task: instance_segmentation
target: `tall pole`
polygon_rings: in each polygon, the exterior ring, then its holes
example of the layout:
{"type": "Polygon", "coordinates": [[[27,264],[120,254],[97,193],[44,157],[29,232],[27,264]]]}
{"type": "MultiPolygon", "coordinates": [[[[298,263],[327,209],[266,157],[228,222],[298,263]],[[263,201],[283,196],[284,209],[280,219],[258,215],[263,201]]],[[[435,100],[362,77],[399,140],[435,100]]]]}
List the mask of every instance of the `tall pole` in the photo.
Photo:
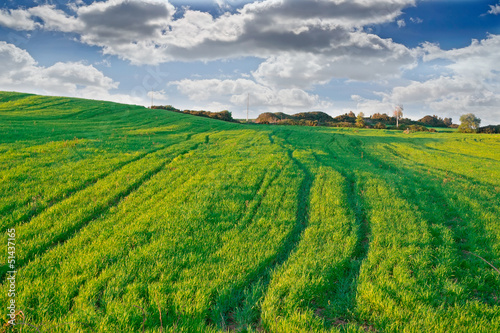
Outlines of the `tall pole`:
{"type": "Polygon", "coordinates": [[[247,101],[247,114],[246,121],[248,124],[249,118],[249,94],[248,92],[247,101]]]}

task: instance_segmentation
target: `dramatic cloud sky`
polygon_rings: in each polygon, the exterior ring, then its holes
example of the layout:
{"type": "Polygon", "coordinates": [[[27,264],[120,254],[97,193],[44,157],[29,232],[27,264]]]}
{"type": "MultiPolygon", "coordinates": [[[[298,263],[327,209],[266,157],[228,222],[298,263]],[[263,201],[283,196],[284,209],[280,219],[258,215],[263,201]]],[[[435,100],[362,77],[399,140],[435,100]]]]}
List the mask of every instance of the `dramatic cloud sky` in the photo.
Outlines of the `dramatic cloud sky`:
{"type": "Polygon", "coordinates": [[[245,118],[247,97],[250,96],[250,118],[264,111],[297,112],[319,110],[335,115],[351,110],[369,115],[378,112],[390,113],[396,104],[402,104],[408,117],[416,119],[430,113],[457,120],[462,113],[474,112],[486,124],[500,124],[500,0],[212,0],[206,1],[184,0],[6,0],[0,10],[0,90],[19,91],[100,99],[147,105],[154,99],[154,104],[170,104],[182,109],[231,110],[235,117],[245,118]]]}

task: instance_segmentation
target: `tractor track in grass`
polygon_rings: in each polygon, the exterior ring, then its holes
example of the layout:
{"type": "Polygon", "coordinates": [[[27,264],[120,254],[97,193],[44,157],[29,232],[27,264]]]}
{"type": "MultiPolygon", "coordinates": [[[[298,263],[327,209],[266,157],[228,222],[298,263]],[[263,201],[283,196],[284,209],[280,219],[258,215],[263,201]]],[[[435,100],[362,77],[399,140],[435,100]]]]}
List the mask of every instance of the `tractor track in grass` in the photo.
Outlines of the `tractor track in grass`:
{"type": "MultiPolygon", "coordinates": [[[[90,281],[94,281],[100,279],[104,271],[107,270],[113,269],[115,266],[123,263],[123,258],[126,257],[130,259],[134,258],[133,251],[142,251],[146,247],[153,245],[156,242],[162,242],[159,240],[155,240],[151,241],[154,233],[147,232],[145,238],[139,243],[133,245],[135,246],[127,252],[112,258],[107,259],[110,263],[103,266],[96,270],[90,278],[83,280],[80,284],[76,293],[70,297],[70,311],[72,310],[74,305],[75,299],[79,296],[81,291],[90,281]]],[[[156,201],[156,199],[161,198],[163,195],[161,188],[154,195],[147,198],[152,201],[156,201]]],[[[194,173],[189,175],[188,179],[194,177],[199,174],[200,170],[198,170],[194,173]]],[[[107,282],[105,282],[102,287],[101,294],[103,293],[105,288],[106,288],[107,282]]],[[[147,281],[150,284],[157,281],[159,279],[152,279],[147,281]]],[[[102,300],[99,296],[96,302],[100,303],[102,300]]],[[[182,188],[182,185],[175,190],[182,188]]],[[[177,156],[183,156],[181,154],[177,156]]],[[[161,204],[157,204],[156,207],[161,204]]],[[[166,168],[169,163],[167,163],[166,168]]]]}
{"type": "MultiPolygon", "coordinates": [[[[41,256],[48,251],[66,242],[76,236],[80,230],[87,226],[87,225],[101,216],[106,214],[113,207],[117,206],[121,200],[134,192],[145,183],[156,175],[175,159],[198,149],[199,146],[203,144],[203,142],[199,142],[187,149],[183,150],[175,156],[166,160],[159,165],[143,175],[132,184],[107,201],[107,202],[88,214],[76,224],[72,227],[67,229],[52,239],[51,242],[38,247],[36,247],[28,251],[25,256],[16,260],[16,268],[20,269],[23,267],[37,256],[41,256]]],[[[7,265],[2,265],[0,268],[0,283],[4,282],[8,269],[7,265]]]]}
{"type": "MultiPolygon", "coordinates": [[[[241,214],[238,220],[239,222],[235,224],[235,228],[244,228],[254,217],[267,193],[267,191],[272,185],[275,179],[282,173],[282,169],[274,171],[274,173],[268,172],[264,172],[262,176],[258,181],[255,187],[255,193],[250,204],[245,205],[245,212],[241,214]]],[[[149,236],[146,240],[134,248],[134,251],[151,245],[150,238],[149,236]]],[[[103,272],[104,268],[98,271],[95,276],[92,277],[93,280],[99,279],[103,272]]],[[[110,266],[106,266],[106,270],[119,263],[122,256],[116,259],[110,266]]],[[[75,298],[79,296],[79,291],[75,295],[71,296],[71,304],[73,304],[75,298]]],[[[204,143],[208,143],[210,138],[206,135],[204,143]]],[[[157,279],[147,281],[150,283],[157,281],[157,279]]],[[[105,288],[105,283],[102,288],[105,288]]],[[[83,285],[87,283],[84,281],[83,285]]],[[[78,289],[81,290],[82,286],[78,289]]]]}
{"type": "Polygon", "coordinates": [[[411,162],[416,166],[422,169],[427,171],[431,169],[438,173],[443,173],[446,175],[452,175],[456,178],[465,180],[469,183],[479,186],[491,187],[490,189],[494,190],[499,186],[494,184],[486,182],[479,181],[473,178],[466,175],[462,174],[449,170],[443,169],[433,166],[424,164],[417,161],[414,158],[406,157],[397,152],[393,147],[387,145],[383,147],[388,151],[388,152],[397,157],[411,162]]]}
{"type": "MultiPolygon", "coordinates": [[[[309,219],[309,198],[314,176],[303,163],[293,156],[293,150],[279,143],[291,162],[296,165],[303,174],[304,177],[300,183],[297,200],[297,210],[295,216],[295,223],[293,227],[285,237],[280,248],[277,250],[276,255],[265,262],[254,270],[246,281],[234,287],[229,293],[229,295],[243,295],[245,290],[250,290],[262,287],[261,298],[267,293],[273,272],[284,264],[296,248],[304,231],[307,227],[309,219]]],[[[209,325],[213,327],[215,325],[233,332],[244,323],[239,323],[233,315],[247,300],[244,296],[240,296],[237,304],[222,312],[217,312],[212,309],[209,316],[206,320],[209,325]],[[218,318],[223,319],[215,321],[210,318],[218,318]]],[[[259,329],[262,310],[258,303],[260,298],[249,302],[254,302],[253,307],[257,309],[256,318],[258,322],[253,322],[249,324],[259,329]]],[[[284,140],[288,145],[286,138],[292,133],[289,133],[284,140]]],[[[275,142],[272,139],[272,134],[270,134],[270,141],[275,142]]],[[[277,178],[281,172],[281,170],[273,180],[277,178]]]]}
{"type": "MultiPolygon", "coordinates": [[[[451,175],[457,178],[461,183],[473,184],[477,186],[492,189],[493,185],[481,182],[464,175],[420,163],[413,158],[408,158],[400,154],[390,144],[383,147],[389,154],[412,164],[415,168],[410,168],[403,164],[389,164],[365,151],[363,163],[367,163],[373,175],[375,170],[381,171],[380,180],[393,185],[391,186],[402,200],[416,207],[416,211],[421,212],[423,218],[428,224],[429,231],[432,235],[434,240],[432,246],[437,248],[445,245],[442,233],[431,224],[447,228],[452,233],[454,241],[453,246],[456,260],[460,263],[455,267],[464,267],[466,261],[472,260],[463,253],[478,251],[484,251],[489,254],[493,253],[491,241],[486,237],[487,232],[484,226],[479,227],[480,230],[474,230],[473,222],[466,222],[471,219],[459,212],[461,206],[446,195],[441,182],[441,177],[446,178],[451,175]],[[429,207],[443,205],[454,208],[444,221],[437,219],[435,215],[428,212],[429,207]],[[426,196],[422,196],[419,190],[429,193],[433,193],[433,199],[429,201],[426,196]],[[469,235],[476,235],[471,239],[478,238],[475,242],[469,243],[469,235]],[[409,194],[402,193],[400,189],[405,189],[409,194]],[[429,169],[433,172],[427,176],[429,169]],[[420,177],[417,171],[420,170],[420,177]],[[409,182],[413,186],[408,186],[409,182]]],[[[481,276],[480,269],[484,264],[473,266],[462,275],[456,277],[457,281],[466,281],[473,276],[481,276]]],[[[497,304],[496,298],[487,293],[476,291],[476,297],[480,297],[481,302],[490,305],[497,304]]],[[[469,198],[475,202],[479,203],[476,199],[469,198]]],[[[493,256],[486,259],[494,260],[493,256]]]]}
{"type": "Polygon", "coordinates": [[[265,174],[260,181],[258,186],[258,190],[256,191],[251,203],[249,203],[244,212],[238,220],[237,226],[242,231],[247,225],[253,221],[256,215],[262,204],[263,199],[267,196],[267,190],[271,187],[273,183],[282,173],[283,169],[278,170],[280,171],[275,171],[273,175],[270,176],[270,179],[267,183],[267,185],[263,184],[265,183],[266,176],[268,173],[265,174]]]}
{"type": "MultiPolygon", "coordinates": [[[[8,228],[17,227],[26,223],[29,223],[31,220],[62,201],[79,192],[84,190],[117,171],[132,163],[144,158],[149,155],[167,147],[162,146],[158,148],[141,154],[131,159],[120,162],[108,171],[94,177],[86,180],[82,183],[72,188],[68,189],[59,195],[52,198],[44,205],[28,213],[17,219],[12,223],[8,225],[0,227],[0,232],[5,232],[8,228]]],[[[12,208],[8,212],[2,211],[1,214],[11,214],[15,211],[17,207],[28,205],[32,200],[27,200],[20,205],[12,204],[12,208]]]]}
{"type": "MultiPolygon", "coordinates": [[[[268,189],[272,186],[273,182],[277,179],[282,172],[282,169],[277,170],[272,174],[269,172],[265,172],[261,178],[257,183],[255,193],[253,197],[251,202],[247,205],[245,205],[245,210],[240,216],[234,227],[242,230],[252,221],[260,207],[263,199],[266,197],[268,189]]],[[[149,240],[138,246],[133,249],[135,250],[149,246],[150,246],[151,242],[149,240]]],[[[91,279],[97,279],[102,275],[102,270],[100,270],[95,277],[91,279]]],[[[108,269],[114,265],[115,265],[120,261],[115,261],[112,266],[107,266],[106,269],[108,269]]],[[[220,247],[214,247],[212,253],[216,251],[220,247]]],[[[154,279],[147,282],[152,283],[158,280],[154,279]]],[[[78,294],[72,297],[74,298],[78,296],[78,294]]]]}
{"type": "MultiPolygon", "coordinates": [[[[267,192],[274,182],[283,172],[283,168],[279,168],[281,169],[275,171],[273,176],[272,174],[266,186],[265,184],[266,176],[270,173],[267,171],[259,182],[257,186],[258,189],[252,199],[252,203],[245,207],[245,210],[239,219],[237,224],[239,229],[241,230],[247,226],[254,219],[256,214],[260,208],[263,200],[267,196],[267,192]],[[255,201],[256,205],[252,205],[255,201]]],[[[273,131],[269,135],[270,144],[274,144],[274,140],[272,138],[273,131]]]]}
{"type": "MultiPolygon", "coordinates": [[[[335,143],[342,150],[349,154],[353,153],[352,148],[342,147],[338,140],[332,139],[325,147],[325,151],[327,155],[326,161],[315,155],[316,159],[325,166],[330,167],[337,171],[345,181],[346,185],[345,189],[348,205],[353,213],[356,227],[356,242],[351,257],[349,267],[345,272],[343,278],[347,283],[344,282],[336,294],[344,298],[341,302],[345,304],[345,308],[341,310],[341,317],[330,318],[320,315],[325,321],[325,325],[330,329],[336,326],[340,326],[353,320],[358,324],[371,326],[365,322],[361,324],[359,319],[354,317],[356,302],[356,291],[362,264],[368,255],[370,245],[371,229],[368,219],[362,194],[362,190],[359,186],[359,176],[352,170],[352,166],[334,152],[330,146],[335,143]]],[[[359,158],[356,153],[353,158],[359,158]]],[[[321,311],[316,312],[321,314],[321,311]]]]}
{"type": "MultiPolygon", "coordinates": [[[[460,200],[456,201],[446,194],[445,189],[441,182],[433,178],[437,174],[443,175],[446,171],[435,168],[432,175],[426,176],[426,169],[420,163],[410,160],[417,169],[410,169],[406,167],[402,167],[405,172],[404,180],[410,181],[413,186],[407,186],[402,178],[395,178],[395,184],[400,188],[405,188],[411,194],[405,196],[397,190],[399,195],[410,204],[416,206],[416,210],[428,224],[429,231],[433,238],[432,246],[435,250],[446,245],[442,232],[438,227],[444,227],[452,233],[455,258],[459,263],[455,265],[455,272],[465,272],[455,277],[456,281],[464,283],[473,276],[481,276],[480,268],[484,267],[484,263],[467,267],[466,262],[471,260],[465,253],[487,253],[486,258],[491,261],[495,260],[492,241],[487,237],[488,233],[483,224],[477,224],[478,220],[474,221],[466,214],[459,209],[471,203],[460,200]],[[428,210],[432,207],[439,211],[446,207],[447,216],[439,217],[428,210]],[[419,192],[420,190],[426,193],[432,193],[431,199],[419,192]]],[[[498,303],[496,296],[476,289],[475,296],[482,302],[492,306],[498,303]]],[[[387,171],[381,176],[388,181],[394,175],[387,171]]],[[[373,159],[373,164],[386,164],[381,160],[373,159]]],[[[480,186],[485,184],[467,179],[467,183],[474,183],[480,186]]],[[[469,198],[468,200],[478,204],[480,200],[469,198]]],[[[391,170],[386,165],[383,170],[391,170]]],[[[491,210],[494,215],[499,212],[491,210]]]]}
{"type": "Polygon", "coordinates": [[[496,159],[484,156],[472,155],[456,152],[448,151],[432,147],[426,145],[425,148],[426,149],[439,154],[455,156],[462,157],[468,159],[474,160],[478,160],[483,161],[481,160],[486,160],[491,162],[500,163],[500,159],[496,159]]]}

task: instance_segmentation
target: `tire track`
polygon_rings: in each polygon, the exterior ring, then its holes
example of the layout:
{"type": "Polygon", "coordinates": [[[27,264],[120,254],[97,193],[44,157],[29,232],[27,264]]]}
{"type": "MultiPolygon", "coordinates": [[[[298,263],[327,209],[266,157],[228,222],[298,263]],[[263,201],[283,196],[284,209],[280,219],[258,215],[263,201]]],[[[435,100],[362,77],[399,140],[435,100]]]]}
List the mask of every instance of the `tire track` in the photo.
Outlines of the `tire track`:
{"type": "MultiPolygon", "coordinates": [[[[173,157],[167,159],[147,172],[124,189],[100,205],[86,212],[80,220],[72,226],[62,229],[62,232],[54,236],[49,242],[34,246],[26,251],[25,255],[16,259],[16,268],[20,269],[37,256],[43,255],[44,253],[76,236],[80,230],[99,217],[108,213],[111,208],[117,206],[121,200],[135,191],[141,186],[161,171],[168,164],[177,158],[198,149],[202,142],[199,142],[189,148],[182,151],[173,157]]],[[[0,280],[3,284],[8,269],[7,265],[0,266],[0,280]]],[[[32,239],[24,240],[18,238],[17,242],[23,242],[28,245],[32,239]]]]}
{"type": "MultiPolygon", "coordinates": [[[[252,201],[253,204],[249,206],[246,212],[237,225],[238,232],[244,232],[247,227],[253,222],[261,206],[263,201],[267,196],[268,191],[272,186],[276,179],[283,173],[283,169],[281,169],[269,177],[269,181],[265,182],[265,177],[262,179],[260,188],[255,195],[252,201]]],[[[244,300],[240,299],[237,305],[229,308],[221,312],[216,309],[211,308],[210,313],[206,320],[208,325],[217,326],[218,322],[220,324],[218,320],[213,320],[212,318],[222,319],[227,318],[231,318],[231,314],[242,304],[244,300]]],[[[242,290],[250,284],[254,283],[254,279],[250,279],[236,286],[224,295],[213,295],[213,303],[217,303],[217,298],[225,298],[229,295],[234,295],[228,297],[233,298],[241,298],[237,295],[242,295],[242,290]]],[[[263,270],[263,266],[257,270],[259,270],[263,270]]],[[[259,276],[258,272],[256,276],[259,276]]]]}
{"type": "Polygon", "coordinates": [[[415,165],[425,171],[430,169],[434,170],[438,173],[443,173],[447,175],[451,174],[457,178],[466,180],[468,182],[478,186],[482,186],[489,187],[494,190],[498,186],[488,182],[479,181],[475,179],[464,174],[462,174],[449,170],[443,169],[433,166],[424,164],[417,161],[411,157],[406,157],[397,152],[396,150],[388,145],[387,144],[384,148],[389,152],[395,156],[406,161],[410,161],[415,165]]]}
{"type": "Polygon", "coordinates": [[[281,144],[280,145],[291,161],[303,173],[304,177],[300,183],[297,200],[297,208],[295,218],[295,223],[292,229],[285,238],[282,245],[276,252],[276,256],[263,263],[250,274],[248,279],[235,286],[224,296],[238,299],[235,305],[220,311],[211,310],[211,317],[206,319],[210,325],[214,325],[234,331],[239,327],[246,325],[257,327],[262,316],[262,310],[259,303],[260,299],[267,293],[273,272],[283,265],[293,252],[300,240],[301,235],[307,227],[309,219],[309,198],[314,176],[303,163],[293,156],[293,151],[281,144]],[[234,315],[238,309],[242,307],[245,303],[250,304],[250,308],[254,310],[253,322],[249,323],[244,323],[238,322],[234,315]],[[209,318],[220,318],[221,320],[212,320],[209,318]]]}
{"type": "MultiPolygon", "coordinates": [[[[131,159],[121,162],[114,166],[108,171],[94,177],[86,180],[82,183],[72,188],[68,189],[64,192],[52,198],[50,198],[46,204],[41,206],[35,210],[31,210],[8,225],[0,226],[0,233],[10,228],[15,227],[31,222],[31,220],[62,201],[77,193],[86,189],[115,172],[116,172],[130,164],[140,160],[153,153],[166,148],[164,145],[158,148],[141,154],[131,159]]],[[[28,205],[31,201],[29,199],[19,205],[13,204],[9,212],[2,211],[1,213],[6,215],[11,214],[20,207],[28,205]]]]}
{"type": "MultiPolygon", "coordinates": [[[[249,205],[245,205],[245,212],[240,215],[239,221],[235,226],[235,231],[239,228],[244,228],[254,217],[267,193],[268,188],[271,187],[273,182],[281,174],[282,170],[278,170],[273,174],[270,172],[264,172],[257,183],[252,201],[249,205]]],[[[150,239],[152,235],[148,235],[149,237],[138,245],[134,247],[134,251],[151,245],[150,239]]],[[[98,279],[102,276],[103,270],[99,270],[92,278],[94,280],[98,279]]],[[[120,262],[119,258],[118,261],[114,260],[113,264],[106,267],[106,271],[120,262]]],[[[77,294],[71,296],[71,302],[73,305],[75,299],[80,292],[75,293],[77,294]]],[[[103,291],[106,287],[107,281],[100,286],[103,291]]],[[[207,135],[204,143],[209,143],[209,136],[207,135]]],[[[148,280],[148,283],[152,283],[158,280],[156,278],[152,280],[148,280]]],[[[107,280],[108,278],[104,277],[103,279],[107,280]]]]}
{"type": "MultiPolygon", "coordinates": [[[[446,245],[441,227],[451,231],[454,243],[453,252],[457,261],[455,272],[455,279],[464,285],[469,278],[482,276],[481,267],[484,267],[484,263],[473,265],[467,263],[471,260],[464,254],[472,252],[486,253],[486,258],[491,261],[495,260],[493,242],[488,236],[487,228],[482,223],[481,218],[473,218],[463,211],[464,206],[470,212],[474,211],[473,206],[480,206],[481,199],[469,197],[466,202],[458,197],[452,198],[446,192],[441,182],[437,181],[429,176],[425,176],[426,169],[419,162],[408,160],[417,168],[411,169],[404,167],[405,178],[395,178],[394,182],[398,188],[406,188],[410,195],[404,196],[400,193],[401,197],[409,203],[416,206],[422,217],[428,223],[433,239],[432,246],[437,249],[446,245]],[[431,199],[421,193],[432,193],[431,199]],[[411,182],[414,186],[407,186],[404,180],[411,182]],[[421,175],[415,173],[420,169],[421,175]],[[441,212],[441,216],[433,211],[441,212]],[[446,206],[446,210],[441,209],[446,206]]],[[[487,291],[477,288],[474,292],[474,297],[480,298],[482,302],[491,306],[497,304],[496,296],[487,291]]],[[[471,183],[481,186],[488,187],[482,183],[467,179],[460,186],[471,183]]],[[[445,171],[431,167],[437,175],[446,177],[445,171]]],[[[388,171],[381,177],[386,180],[390,180],[395,176],[388,171]]],[[[383,164],[386,162],[372,158],[374,164],[383,164]]],[[[498,210],[487,209],[494,215],[498,215],[498,210]]]]}
{"type": "MultiPolygon", "coordinates": [[[[85,290],[93,283],[99,282],[98,296],[96,299],[96,307],[103,310],[105,307],[101,297],[105,290],[109,281],[114,275],[113,271],[124,268],[117,268],[125,262],[134,259],[138,255],[144,252],[144,248],[150,247],[162,242],[160,239],[152,240],[153,236],[157,236],[157,233],[150,231],[151,224],[146,226],[146,232],[141,231],[142,237],[134,243],[133,247],[125,251],[116,253],[106,258],[90,275],[87,273],[86,277],[80,281],[78,285],[74,287],[74,291],[68,295],[69,301],[69,313],[73,310],[76,301],[85,290]]],[[[152,196],[148,196],[147,200],[157,203],[150,208],[154,210],[161,209],[162,205],[161,200],[164,196],[163,189],[159,186],[152,196]]],[[[186,180],[195,177],[201,172],[198,168],[193,174],[184,174],[185,177],[176,178],[181,180],[180,185],[174,190],[176,191],[182,188],[186,180]]],[[[93,251],[86,254],[87,258],[101,255],[100,246],[96,247],[94,241],[87,247],[93,251]]],[[[85,244],[87,240],[96,238],[91,234],[96,231],[91,229],[75,235],[71,238],[76,238],[84,232],[88,233],[79,241],[85,244]]],[[[84,266],[93,265],[92,261],[83,261],[84,266]]],[[[150,284],[154,283],[158,279],[149,279],[147,283],[150,284]]],[[[167,170],[171,163],[167,163],[161,172],[167,170]]],[[[176,159],[184,154],[180,154],[173,158],[171,162],[176,159]]],[[[192,153],[193,149],[183,152],[186,154],[192,153]]],[[[76,258],[71,257],[72,263],[76,258]]],[[[129,282],[135,281],[136,276],[129,282]]],[[[73,248],[79,246],[73,244],[73,248]]],[[[204,144],[200,143],[197,146],[204,144]]]]}
{"type": "Polygon", "coordinates": [[[316,314],[325,320],[326,327],[330,329],[335,326],[340,326],[351,321],[360,321],[354,317],[356,303],[356,294],[357,286],[362,264],[368,255],[370,245],[371,229],[370,224],[368,220],[364,202],[362,198],[362,190],[359,186],[359,177],[352,169],[352,164],[348,162],[334,153],[330,145],[335,143],[339,148],[347,153],[351,153],[352,149],[347,149],[341,146],[338,140],[332,140],[324,147],[328,156],[324,157],[315,155],[316,159],[323,165],[332,168],[338,172],[346,182],[346,186],[348,205],[353,213],[355,221],[355,229],[349,232],[356,232],[356,241],[348,267],[344,273],[342,280],[346,282],[332,288],[339,288],[336,293],[341,298],[335,302],[342,303],[345,307],[338,312],[335,318],[330,318],[322,315],[323,311],[317,311],[316,314]]]}

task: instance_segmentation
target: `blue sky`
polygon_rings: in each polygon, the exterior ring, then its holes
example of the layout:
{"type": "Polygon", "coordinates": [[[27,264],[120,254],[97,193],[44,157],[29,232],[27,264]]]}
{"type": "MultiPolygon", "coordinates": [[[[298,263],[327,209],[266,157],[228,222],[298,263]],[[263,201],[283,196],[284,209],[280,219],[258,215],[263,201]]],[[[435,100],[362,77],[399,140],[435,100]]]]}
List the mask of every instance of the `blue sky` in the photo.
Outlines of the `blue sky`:
{"type": "Polygon", "coordinates": [[[152,94],[155,104],[170,104],[182,109],[229,110],[242,119],[246,112],[246,98],[250,93],[250,117],[256,117],[260,112],[279,111],[290,113],[319,110],[335,115],[351,111],[370,115],[376,112],[391,113],[396,105],[403,105],[407,117],[417,119],[428,114],[452,118],[456,123],[461,114],[472,112],[483,120],[482,124],[500,124],[500,0],[494,0],[426,0],[263,0],[259,1],[219,0],[210,1],[154,0],[71,0],[6,0],[0,9],[0,89],[108,100],[149,106],[152,94]]]}

